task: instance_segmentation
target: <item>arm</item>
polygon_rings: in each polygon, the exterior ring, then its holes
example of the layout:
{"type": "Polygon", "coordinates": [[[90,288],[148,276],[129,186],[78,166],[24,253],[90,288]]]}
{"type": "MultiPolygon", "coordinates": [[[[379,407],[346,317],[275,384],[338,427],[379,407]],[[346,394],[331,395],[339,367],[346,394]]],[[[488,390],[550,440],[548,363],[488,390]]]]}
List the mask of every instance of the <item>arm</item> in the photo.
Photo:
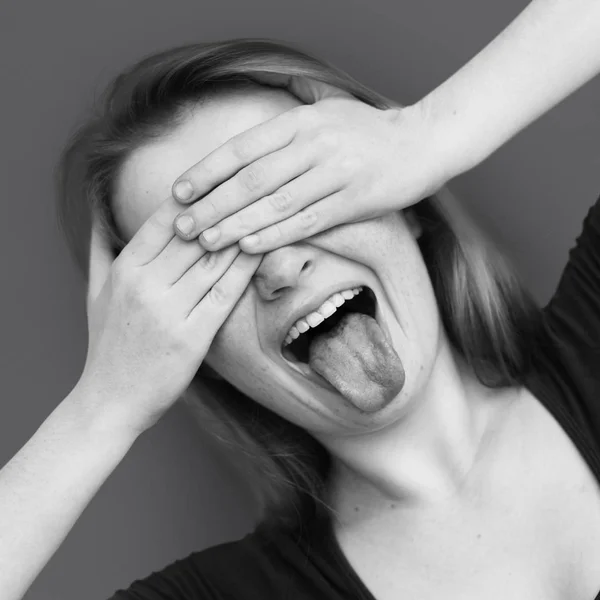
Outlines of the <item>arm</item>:
{"type": "Polygon", "coordinates": [[[372,218],[403,209],[436,192],[444,183],[478,165],[513,136],[596,75],[600,69],[600,0],[532,0],[514,21],[470,61],[425,97],[410,106],[381,111],[360,102],[350,102],[352,95],[332,85],[300,76],[261,76],[267,84],[287,88],[305,104],[236,135],[177,178],[173,186],[173,197],[189,207],[177,216],[191,216],[197,225],[188,232],[175,231],[184,239],[198,238],[205,249],[216,251],[236,242],[245,253],[264,253],[317,234],[338,225],[372,218]],[[192,194],[178,197],[178,183],[188,181],[192,194]],[[215,226],[220,236],[210,241],[200,234],[215,226]],[[313,167],[304,173],[300,165],[310,155],[313,167]],[[290,171],[291,155],[297,154],[297,169],[290,171]],[[281,172],[287,172],[287,183],[281,180],[281,172]]]}
{"type": "Polygon", "coordinates": [[[22,598],[35,579],[65,538],[93,496],[125,455],[137,437],[132,428],[121,427],[117,415],[109,415],[106,410],[101,413],[86,407],[96,406],[98,399],[76,388],[60,403],[23,447],[0,471],[0,597],[4,600],[18,600],[22,598]]]}
{"type": "Polygon", "coordinates": [[[600,2],[596,0],[533,0],[521,14],[487,46],[458,71],[419,102],[435,123],[442,124],[443,138],[440,143],[452,144],[445,155],[457,157],[462,162],[453,169],[459,175],[481,162],[516,134],[597,74],[600,69],[600,2]],[[457,144],[465,153],[456,153],[457,144]]]}
{"type": "Polygon", "coordinates": [[[142,432],[151,428],[188,388],[204,359],[214,337],[241,297],[262,260],[262,255],[250,258],[232,247],[212,258],[197,244],[178,243],[171,224],[178,211],[178,204],[169,196],[138,230],[116,259],[98,222],[92,214],[89,280],[87,296],[88,332],[88,351],[83,371],[74,389],[55,409],[25,445],[0,471],[0,600],[19,600],[62,542],[84,509],[142,432]]]}

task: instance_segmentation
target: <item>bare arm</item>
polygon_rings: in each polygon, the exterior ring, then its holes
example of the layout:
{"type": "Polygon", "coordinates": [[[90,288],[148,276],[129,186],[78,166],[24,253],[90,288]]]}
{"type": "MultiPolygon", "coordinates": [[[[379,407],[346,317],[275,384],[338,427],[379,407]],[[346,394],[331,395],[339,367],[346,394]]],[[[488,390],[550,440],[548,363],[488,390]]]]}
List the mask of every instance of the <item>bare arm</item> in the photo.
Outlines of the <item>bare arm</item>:
{"type": "Polygon", "coordinates": [[[174,235],[172,223],[179,210],[178,204],[169,196],[141,227],[116,259],[97,222],[93,219],[90,254],[90,272],[87,299],[89,337],[87,358],[81,377],[71,392],[54,410],[25,445],[0,471],[0,599],[20,600],[65,538],[84,509],[142,432],[152,427],[186,390],[203,361],[215,335],[244,292],[262,259],[262,255],[248,256],[232,246],[220,252],[208,254],[197,244],[187,244],[174,235]]]}
{"type": "Polygon", "coordinates": [[[121,426],[118,416],[86,408],[97,405],[96,399],[88,398],[83,390],[76,387],[48,417],[24,446],[0,471],[0,596],[4,600],[18,600],[22,598],[40,572],[61,544],[87,505],[133,444],[138,435],[133,428],[121,426]]]}
{"type": "Polygon", "coordinates": [[[487,46],[457,72],[420,101],[435,123],[441,124],[444,134],[441,143],[453,144],[446,154],[461,162],[454,170],[457,175],[478,164],[520,131],[592,78],[600,71],[600,2],[596,0],[533,0],[521,14],[487,46]],[[456,152],[459,147],[465,152],[456,152]]]}

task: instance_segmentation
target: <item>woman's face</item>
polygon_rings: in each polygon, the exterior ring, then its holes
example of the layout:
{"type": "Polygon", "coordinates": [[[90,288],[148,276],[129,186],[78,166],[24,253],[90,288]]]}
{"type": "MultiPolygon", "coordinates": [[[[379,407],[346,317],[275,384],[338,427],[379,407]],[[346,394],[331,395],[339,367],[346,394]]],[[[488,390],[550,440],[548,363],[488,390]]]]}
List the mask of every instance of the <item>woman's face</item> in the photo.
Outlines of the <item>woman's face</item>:
{"type": "MultiPolygon", "coordinates": [[[[248,288],[217,334],[205,360],[218,373],[246,395],[318,437],[351,435],[379,429],[400,418],[425,386],[435,362],[440,334],[439,315],[430,280],[417,244],[420,229],[414,220],[401,211],[380,218],[336,227],[306,239],[266,253],[248,288]],[[310,365],[287,359],[282,350],[282,342],[298,317],[316,308],[333,293],[367,285],[375,294],[380,328],[372,318],[349,313],[332,333],[316,339],[310,365]]],[[[231,137],[300,104],[298,99],[286,91],[257,86],[255,90],[227,92],[191,108],[185,121],[165,137],[135,151],[125,163],[115,187],[114,209],[116,219],[128,241],[171,192],[171,185],[177,177],[231,137]]]]}

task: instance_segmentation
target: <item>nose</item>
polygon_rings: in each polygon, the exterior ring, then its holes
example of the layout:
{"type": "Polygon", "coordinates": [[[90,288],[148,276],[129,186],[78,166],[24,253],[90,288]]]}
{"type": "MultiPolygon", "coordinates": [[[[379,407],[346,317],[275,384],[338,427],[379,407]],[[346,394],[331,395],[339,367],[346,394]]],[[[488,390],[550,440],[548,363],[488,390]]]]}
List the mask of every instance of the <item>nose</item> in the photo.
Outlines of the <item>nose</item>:
{"type": "Polygon", "coordinates": [[[311,273],[314,268],[315,258],[314,252],[309,247],[296,245],[288,245],[265,254],[261,263],[254,276],[254,280],[259,296],[266,301],[275,300],[299,285],[305,277],[311,273]]]}

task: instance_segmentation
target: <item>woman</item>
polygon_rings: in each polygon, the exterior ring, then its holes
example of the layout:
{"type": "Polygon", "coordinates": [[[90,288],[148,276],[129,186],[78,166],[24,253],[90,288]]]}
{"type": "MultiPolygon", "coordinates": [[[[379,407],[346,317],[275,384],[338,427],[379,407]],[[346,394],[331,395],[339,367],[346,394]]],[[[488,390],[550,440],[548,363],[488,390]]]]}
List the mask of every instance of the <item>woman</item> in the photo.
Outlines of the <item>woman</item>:
{"type": "MultiPolygon", "coordinates": [[[[183,394],[203,424],[260,472],[261,525],[243,540],[192,554],[116,593],[114,599],[262,597],[395,598],[399,596],[593,598],[600,588],[596,565],[600,554],[599,440],[594,399],[600,385],[595,371],[600,335],[599,203],[591,210],[554,299],[543,311],[537,308],[503,259],[448,198],[430,196],[444,181],[476,164],[507,138],[594,73],[599,65],[565,69],[563,83],[530,95],[516,113],[498,111],[497,131],[487,126],[483,136],[470,138],[465,123],[477,120],[477,92],[468,84],[469,114],[463,115],[438,91],[420,105],[401,110],[333,68],[287,48],[263,41],[243,41],[183,48],[148,59],[117,80],[106,98],[106,112],[79,132],[63,156],[63,221],[72,237],[85,210],[94,212],[88,307],[91,340],[81,381],[2,472],[2,520],[13,546],[2,543],[3,598],[20,598],[100,485],[136,440],[183,394]],[[35,507],[31,477],[37,471],[48,482],[43,511],[35,507]],[[181,212],[193,216],[196,228],[175,234],[174,220],[181,212]],[[260,73],[311,78],[290,80],[294,94],[252,80],[280,85],[283,80],[260,73]],[[169,192],[174,179],[191,181],[187,200],[169,192]],[[216,245],[198,234],[219,222],[221,236],[216,245]],[[48,533],[35,549],[26,541],[44,524],[48,533]],[[438,141],[462,129],[463,146],[438,141]],[[257,229],[263,239],[252,248],[243,236],[257,229]],[[174,198],[187,202],[201,200],[184,210],[174,198]]],[[[509,48],[537,18],[533,37],[550,31],[574,12],[556,0],[551,8],[535,1],[504,35],[444,87],[460,108],[461,78],[474,77],[486,98],[492,78],[476,66],[507,58],[509,48]]],[[[589,17],[577,33],[578,47],[599,56],[589,17]]],[[[596,6],[579,1],[580,9],[599,17],[596,6]]],[[[82,241],[70,237],[83,265],[82,241]]]]}

